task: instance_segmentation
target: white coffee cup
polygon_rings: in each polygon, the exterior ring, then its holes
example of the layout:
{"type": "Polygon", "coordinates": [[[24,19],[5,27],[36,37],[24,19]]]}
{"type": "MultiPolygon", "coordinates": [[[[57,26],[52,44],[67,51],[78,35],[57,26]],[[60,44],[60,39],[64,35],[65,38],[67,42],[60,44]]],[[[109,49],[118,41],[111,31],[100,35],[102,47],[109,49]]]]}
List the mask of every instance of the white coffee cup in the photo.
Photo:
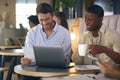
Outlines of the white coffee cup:
{"type": "Polygon", "coordinates": [[[85,56],[87,54],[88,48],[88,44],[79,44],[78,47],[79,56],[85,56]]]}

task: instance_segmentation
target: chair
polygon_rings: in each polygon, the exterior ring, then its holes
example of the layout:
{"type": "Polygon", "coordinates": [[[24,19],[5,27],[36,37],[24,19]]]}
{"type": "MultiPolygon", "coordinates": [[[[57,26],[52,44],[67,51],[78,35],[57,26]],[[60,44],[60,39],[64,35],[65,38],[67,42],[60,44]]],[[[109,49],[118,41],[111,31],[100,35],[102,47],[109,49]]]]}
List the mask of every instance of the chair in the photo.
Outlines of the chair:
{"type": "Polygon", "coordinates": [[[103,23],[107,25],[105,26],[107,26],[112,29],[113,29],[119,33],[120,33],[120,15],[114,15],[110,16],[105,16],[103,20],[103,23]]]}
{"type": "Polygon", "coordinates": [[[0,72],[7,71],[8,69],[9,68],[0,67],[0,72]]]}

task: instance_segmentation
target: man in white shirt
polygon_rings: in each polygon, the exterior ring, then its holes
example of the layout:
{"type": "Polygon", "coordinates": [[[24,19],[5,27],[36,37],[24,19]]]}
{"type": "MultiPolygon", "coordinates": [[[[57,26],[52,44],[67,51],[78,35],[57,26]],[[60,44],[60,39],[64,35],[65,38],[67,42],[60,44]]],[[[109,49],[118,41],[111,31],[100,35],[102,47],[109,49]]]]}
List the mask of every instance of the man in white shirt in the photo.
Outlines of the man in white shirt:
{"type": "MultiPolygon", "coordinates": [[[[49,4],[45,3],[42,3],[38,5],[36,11],[40,24],[39,24],[33,28],[27,33],[25,45],[26,47],[39,46],[62,46],[64,50],[64,53],[67,64],[68,63],[70,62],[71,48],[71,42],[70,35],[69,31],[60,25],[57,24],[53,19],[53,10],[51,6],[49,4]]],[[[21,59],[21,63],[22,65],[26,64],[31,63],[31,59],[27,58],[25,58],[25,57],[21,59]]],[[[31,77],[27,77],[23,79],[26,80],[24,79],[29,80],[37,80],[39,79],[35,79],[33,76],[33,78],[31,77]]]]}

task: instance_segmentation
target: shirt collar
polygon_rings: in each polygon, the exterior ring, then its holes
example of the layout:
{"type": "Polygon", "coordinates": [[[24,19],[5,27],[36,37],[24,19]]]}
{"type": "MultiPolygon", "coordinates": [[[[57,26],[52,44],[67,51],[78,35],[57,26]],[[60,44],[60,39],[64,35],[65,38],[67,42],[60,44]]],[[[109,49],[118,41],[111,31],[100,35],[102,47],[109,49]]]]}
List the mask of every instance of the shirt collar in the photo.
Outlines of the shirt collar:
{"type": "Polygon", "coordinates": [[[106,27],[103,23],[100,29],[100,32],[105,33],[106,29],[106,27]]]}
{"type": "Polygon", "coordinates": [[[58,28],[58,23],[55,22],[55,27],[53,29],[54,32],[57,32],[59,27],[58,28]]]}

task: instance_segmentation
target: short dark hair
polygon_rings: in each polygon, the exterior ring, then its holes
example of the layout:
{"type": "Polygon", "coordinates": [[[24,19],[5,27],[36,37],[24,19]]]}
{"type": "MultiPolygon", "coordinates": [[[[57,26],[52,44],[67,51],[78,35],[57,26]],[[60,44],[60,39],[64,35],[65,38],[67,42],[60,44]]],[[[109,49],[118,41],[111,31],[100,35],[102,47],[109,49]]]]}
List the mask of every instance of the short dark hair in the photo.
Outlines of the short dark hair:
{"type": "Polygon", "coordinates": [[[88,14],[89,13],[93,13],[100,17],[103,17],[104,16],[104,12],[103,8],[97,5],[93,5],[88,8],[87,9],[88,14]]]}
{"type": "Polygon", "coordinates": [[[28,17],[29,21],[30,21],[36,25],[39,24],[39,21],[37,16],[36,15],[32,15],[28,17]]]}
{"type": "Polygon", "coordinates": [[[36,13],[39,14],[37,13],[42,13],[46,14],[47,13],[51,13],[52,15],[53,11],[53,10],[52,6],[46,3],[42,3],[38,5],[36,9],[36,13]]]}

